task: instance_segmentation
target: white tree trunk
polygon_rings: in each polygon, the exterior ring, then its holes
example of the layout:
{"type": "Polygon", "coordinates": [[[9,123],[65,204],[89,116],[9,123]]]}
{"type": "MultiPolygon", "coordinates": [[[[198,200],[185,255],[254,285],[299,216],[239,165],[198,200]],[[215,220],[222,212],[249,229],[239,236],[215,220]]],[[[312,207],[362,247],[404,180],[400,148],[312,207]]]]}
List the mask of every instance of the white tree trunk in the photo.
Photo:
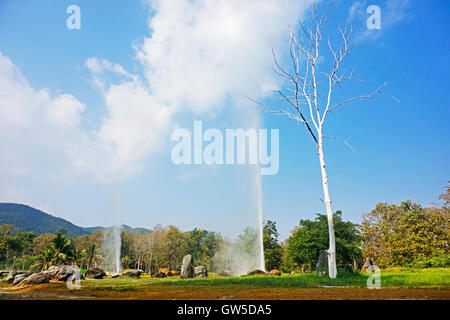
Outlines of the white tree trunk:
{"type": "Polygon", "coordinates": [[[331,206],[331,202],[328,189],[328,181],[325,164],[324,158],[323,147],[323,139],[322,134],[319,130],[318,152],[320,161],[323,188],[324,196],[324,201],[326,209],[328,221],[329,241],[328,257],[329,277],[332,278],[336,278],[337,273],[336,262],[336,256],[335,239],[333,218],[333,214],[331,206]]]}

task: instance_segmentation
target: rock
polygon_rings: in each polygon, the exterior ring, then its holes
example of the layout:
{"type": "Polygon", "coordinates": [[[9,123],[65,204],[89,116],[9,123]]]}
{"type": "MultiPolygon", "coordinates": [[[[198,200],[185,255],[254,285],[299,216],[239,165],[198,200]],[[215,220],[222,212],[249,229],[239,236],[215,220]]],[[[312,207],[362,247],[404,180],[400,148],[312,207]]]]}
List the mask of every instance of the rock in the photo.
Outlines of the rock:
{"type": "Polygon", "coordinates": [[[77,266],[72,266],[62,265],[64,266],[60,266],[58,273],[53,277],[54,280],[61,281],[66,281],[70,276],[78,271],[79,273],[79,267],[77,266]]]}
{"type": "Polygon", "coordinates": [[[180,272],[178,271],[169,271],[167,275],[168,276],[170,277],[175,276],[179,276],[180,274],[180,272]]]}
{"type": "Polygon", "coordinates": [[[140,277],[143,272],[142,270],[136,269],[126,269],[122,271],[122,276],[126,276],[136,278],[140,278],[140,277]]]}
{"type": "Polygon", "coordinates": [[[15,270],[11,270],[8,274],[4,279],[1,279],[5,282],[11,283],[13,282],[16,275],[17,275],[17,271],[15,270]]]}
{"type": "Polygon", "coordinates": [[[208,276],[207,270],[205,266],[198,266],[194,268],[194,277],[197,278],[203,278],[208,276]]]}
{"type": "Polygon", "coordinates": [[[47,273],[43,272],[38,272],[40,273],[35,273],[27,277],[20,282],[22,284],[35,284],[48,283],[49,281],[49,276],[47,273]]]}
{"type": "Polygon", "coordinates": [[[223,270],[219,271],[216,275],[217,276],[228,277],[232,276],[232,273],[228,270],[223,270]]]}
{"type": "Polygon", "coordinates": [[[16,275],[13,282],[13,285],[17,285],[18,284],[27,277],[25,274],[18,274],[20,275],[16,275]]]}
{"type": "Polygon", "coordinates": [[[258,275],[267,275],[267,273],[261,270],[256,269],[256,270],[251,271],[247,273],[247,276],[258,275]]]}
{"type": "Polygon", "coordinates": [[[275,269],[273,271],[272,269],[269,273],[269,275],[274,276],[281,276],[281,272],[279,270],[275,269]]]}
{"type": "Polygon", "coordinates": [[[289,274],[289,276],[294,276],[296,273],[296,271],[291,271],[289,274]]]}
{"type": "Polygon", "coordinates": [[[158,273],[161,272],[166,274],[167,275],[168,275],[170,271],[169,268],[159,268],[158,273]]]}
{"type": "Polygon", "coordinates": [[[106,276],[106,274],[103,269],[97,268],[90,268],[92,269],[88,269],[85,274],[85,277],[91,279],[101,279],[106,276]]]}
{"type": "Polygon", "coordinates": [[[373,265],[371,260],[368,258],[366,258],[365,262],[362,268],[362,272],[367,273],[371,273],[375,271],[375,269],[373,265]]]}
{"type": "Polygon", "coordinates": [[[35,273],[38,273],[42,271],[36,270],[29,270],[31,271],[27,271],[24,275],[26,276],[24,277],[27,277],[35,273]]]}
{"type": "Polygon", "coordinates": [[[59,271],[60,270],[60,266],[53,266],[49,267],[46,271],[43,271],[44,273],[48,275],[50,279],[53,279],[59,271]]]}
{"type": "Polygon", "coordinates": [[[322,250],[321,252],[320,250],[318,261],[317,260],[315,271],[317,272],[321,275],[326,274],[328,269],[328,254],[327,250],[322,250]]]}
{"type": "Polygon", "coordinates": [[[192,255],[188,254],[189,255],[184,256],[181,269],[181,277],[182,279],[191,278],[193,277],[193,272],[192,255]]]}

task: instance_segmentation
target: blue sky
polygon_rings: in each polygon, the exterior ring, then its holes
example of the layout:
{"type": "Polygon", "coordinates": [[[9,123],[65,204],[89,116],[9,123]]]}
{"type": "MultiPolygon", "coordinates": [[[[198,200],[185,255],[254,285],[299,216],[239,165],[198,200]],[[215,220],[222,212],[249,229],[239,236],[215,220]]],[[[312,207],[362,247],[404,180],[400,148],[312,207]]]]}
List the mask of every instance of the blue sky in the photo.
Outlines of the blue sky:
{"type": "MultiPolygon", "coordinates": [[[[0,201],[26,203],[83,226],[112,224],[114,207],[120,207],[122,223],[141,227],[174,224],[185,230],[201,227],[233,236],[256,220],[251,171],[248,166],[175,166],[170,159],[170,134],[178,125],[192,130],[193,120],[203,120],[204,128],[237,128],[244,125],[243,114],[261,114],[261,127],[280,129],[280,168],[277,175],[262,177],[264,218],[277,221],[282,240],[286,238],[300,219],[313,218],[315,212],[324,212],[318,159],[311,139],[302,126],[293,120],[264,113],[243,97],[247,94],[258,96],[266,84],[276,81],[272,72],[271,47],[282,54],[286,49],[285,39],[290,26],[309,13],[310,1],[274,1],[248,2],[154,1],[152,6],[142,1],[42,1],[24,2],[0,0],[0,107],[2,111],[0,147],[4,153],[0,168],[0,201]],[[75,3],[81,8],[81,30],[66,29],[66,7],[75,3]],[[65,109],[62,115],[55,108],[65,109]]],[[[444,1],[385,0],[358,3],[361,9],[373,4],[380,5],[382,29],[358,33],[372,44],[350,56],[352,66],[367,83],[345,86],[339,96],[368,91],[387,81],[391,84],[388,89],[400,103],[383,94],[367,101],[348,105],[327,118],[327,134],[349,140],[356,154],[339,141],[327,141],[326,156],[333,209],[343,211],[345,219],[360,223],[362,213],[370,211],[378,202],[398,202],[409,198],[428,206],[435,202],[449,179],[449,67],[449,3],[444,1]]],[[[337,1],[333,10],[335,22],[347,22],[353,1],[337,1]]],[[[355,22],[365,21],[361,14],[355,22]]]]}

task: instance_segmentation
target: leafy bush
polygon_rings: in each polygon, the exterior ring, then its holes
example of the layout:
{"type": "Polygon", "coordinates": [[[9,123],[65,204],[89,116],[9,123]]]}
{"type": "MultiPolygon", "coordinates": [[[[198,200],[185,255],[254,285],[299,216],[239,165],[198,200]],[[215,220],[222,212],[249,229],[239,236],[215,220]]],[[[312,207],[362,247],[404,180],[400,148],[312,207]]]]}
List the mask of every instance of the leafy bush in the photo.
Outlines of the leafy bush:
{"type": "Polygon", "coordinates": [[[416,259],[413,263],[410,264],[410,267],[419,268],[445,268],[450,267],[450,255],[448,252],[447,254],[437,255],[430,257],[424,257],[416,259]]]}

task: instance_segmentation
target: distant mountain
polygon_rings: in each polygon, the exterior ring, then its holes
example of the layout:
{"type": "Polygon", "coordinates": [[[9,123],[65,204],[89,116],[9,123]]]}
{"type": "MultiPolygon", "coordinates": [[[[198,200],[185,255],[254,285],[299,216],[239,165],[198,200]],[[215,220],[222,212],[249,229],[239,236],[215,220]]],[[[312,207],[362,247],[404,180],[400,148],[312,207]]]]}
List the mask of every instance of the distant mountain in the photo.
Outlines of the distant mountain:
{"type": "MultiPolygon", "coordinates": [[[[18,228],[20,232],[27,231],[31,231],[38,235],[46,233],[55,233],[58,229],[63,228],[67,231],[67,236],[77,236],[90,234],[94,232],[107,230],[108,228],[99,226],[95,227],[80,227],[64,219],[50,215],[42,211],[23,204],[7,203],[0,203],[0,225],[7,224],[11,224],[18,228]]],[[[136,232],[145,232],[149,230],[143,228],[133,228],[124,224],[122,229],[127,229],[136,232]]]]}
{"type": "MultiPolygon", "coordinates": [[[[93,227],[84,227],[83,229],[89,232],[89,233],[93,233],[97,231],[104,231],[112,228],[110,227],[106,227],[97,226],[93,227]]],[[[146,229],[147,228],[134,228],[124,224],[122,227],[123,230],[129,230],[133,232],[139,232],[144,233],[150,230],[146,229]]]]}

